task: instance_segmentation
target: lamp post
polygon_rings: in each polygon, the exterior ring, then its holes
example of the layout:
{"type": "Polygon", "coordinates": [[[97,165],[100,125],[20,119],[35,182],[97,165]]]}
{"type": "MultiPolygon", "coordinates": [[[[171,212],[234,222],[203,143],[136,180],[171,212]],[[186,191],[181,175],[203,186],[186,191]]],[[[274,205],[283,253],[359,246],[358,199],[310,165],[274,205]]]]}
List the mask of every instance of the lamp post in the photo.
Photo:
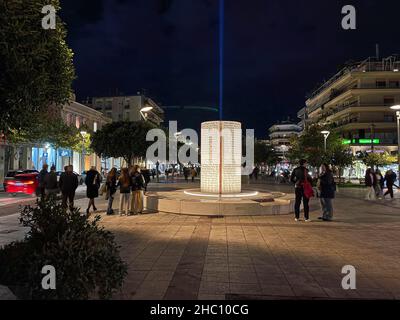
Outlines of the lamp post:
{"type": "Polygon", "coordinates": [[[139,110],[141,115],[146,122],[147,120],[147,113],[153,109],[153,107],[151,106],[147,106],[149,107],[144,107],[139,110]]]}
{"type": "Polygon", "coordinates": [[[324,138],[324,150],[326,154],[327,148],[327,138],[329,137],[330,133],[330,131],[326,130],[322,131],[321,130],[321,134],[323,134],[324,138]]]}
{"type": "Polygon", "coordinates": [[[80,132],[80,133],[82,137],[82,147],[81,164],[81,173],[83,173],[84,169],[84,160],[85,162],[84,156],[85,148],[84,150],[85,141],[85,137],[87,133],[87,132],[83,130],[81,131],[80,132]]]}
{"type": "Polygon", "coordinates": [[[397,125],[397,131],[398,149],[398,176],[400,180],[400,105],[395,105],[391,107],[391,109],[396,111],[397,125]]]}

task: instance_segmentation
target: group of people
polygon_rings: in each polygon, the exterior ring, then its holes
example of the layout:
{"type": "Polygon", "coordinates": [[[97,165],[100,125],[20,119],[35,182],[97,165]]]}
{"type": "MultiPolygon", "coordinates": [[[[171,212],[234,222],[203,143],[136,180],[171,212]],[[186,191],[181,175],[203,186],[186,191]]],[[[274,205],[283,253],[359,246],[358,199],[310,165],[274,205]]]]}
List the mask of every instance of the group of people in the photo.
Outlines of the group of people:
{"type": "Polygon", "coordinates": [[[142,174],[141,169],[138,165],[128,168],[122,168],[119,176],[118,177],[116,168],[111,169],[107,176],[105,185],[106,187],[106,197],[108,200],[107,214],[110,215],[114,213],[113,208],[112,209],[115,194],[118,188],[120,192],[119,207],[119,215],[131,215],[142,214],[144,207],[143,203],[144,201],[144,192],[146,191],[149,180],[142,174]]]}
{"type": "MultiPolygon", "coordinates": [[[[307,165],[307,161],[303,159],[298,167],[293,170],[290,180],[295,186],[295,220],[296,222],[300,221],[300,206],[303,201],[305,222],[310,222],[311,220],[309,216],[309,199],[314,196],[314,190],[312,185],[313,181],[306,166],[307,165]]],[[[333,205],[332,201],[335,197],[336,187],[332,170],[328,164],[322,164],[320,168],[320,172],[318,176],[317,185],[317,194],[320,199],[322,214],[318,219],[325,221],[332,221],[333,217],[333,205]]]]}
{"type": "MultiPolygon", "coordinates": [[[[128,215],[139,214],[143,212],[144,193],[150,180],[150,175],[142,174],[140,167],[136,165],[129,168],[123,168],[118,176],[117,168],[112,168],[108,174],[104,185],[106,194],[106,198],[108,201],[107,214],[113,214],[114,211],[112,207],[116,191],[119,189],[120,193],[119,211],[120,215],[124,214],[128,215]]],[[[51,166],[49,173],[48,170],[48,165],[44,164],[38,176],[38,189],[42,199],[48,198],[52,195],[58,195],[61,191],[62,199],[62,207],[68,208],[72,211],[74,207],[75,192],[79,184],[78,177],[73,171],[73,165],[64,166],[64,171],[58,180],[55,166],[51,166]]],[[[91,213],[91,208],[94,212],[98,209],[95,204],[95,199],[99,197],[99,191],[102,184],[102,177],[95,167],[91,167],[86,173],[85,182],[86,188],[86,195],[89,200],[86,212],[89,217],[91,213]]]]}
{"type": "Polygon", "coordinates": [[[183,168],[183,174],[186,182],[189,182],[189,176],[191,177],[191,181],[194,182],[195,178],[198,174],[197,170],[192,166],[191,168],[190,168],[186,166],[184,167],[183,168]]]}
{"type": "Polygon", "coordinates": [[[367,188],[366,200],[374,200],[377,198],[381,198],[385,199],[388,194],[392,200],[394,197],[393,187],[397,179],[397,175],[394,171],[390,169],[386,172],[384,177],[379,169],[373,170],[371,167],[366,170],[365,180],[365,184],[367,188]],[[384,188],[386,182],[387,191],[383,194],[384,188]]]}

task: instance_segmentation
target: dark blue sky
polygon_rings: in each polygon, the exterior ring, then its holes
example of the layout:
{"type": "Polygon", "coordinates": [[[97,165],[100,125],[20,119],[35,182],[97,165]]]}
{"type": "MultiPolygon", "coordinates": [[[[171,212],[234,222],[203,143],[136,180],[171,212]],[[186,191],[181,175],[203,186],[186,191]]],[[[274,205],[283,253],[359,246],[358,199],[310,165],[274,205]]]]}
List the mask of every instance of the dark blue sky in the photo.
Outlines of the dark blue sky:
{"type": "MultiPolygon", "coordinates": [[[[225,0],[225,64],[224,118],[228,120],[239,120],[248,128],[255,128],[257,137],[264,138],[268,127],[278,120],[283,120],[290,116],[294,119],[297,112],[304,104],[306,94],[331,75],[347,61],[363,59],[375,54],[375,43],[379,43],[382,56],[400,52],[400,29],[398,25],[400,6],[399,0],[364,0],[360,1],[322,0],[225,0]],[[357,31],[345,31],[341,29],[341,8],[348,3],[357,8],[357,31]]],[[[62,10],[61,14],[68,27],[68,43],[75,53],[74,60],[78,79],[73,84],[79,100],[87,97],[115,94],[117,89],[126,94],[133,94],[142,88],[152,97],[166,106],[181,105],[218,106],[218,0],[61,0],[62,10]]],[[[178,119],[180,127],[195,126],[202,120],[200,111],[191,117],[189,112],[171,112],[167,112],[167,118],[171,120],[178,119]]],[[[214,116],[205,112],[204,117],[208,119],[214,116]]]]}

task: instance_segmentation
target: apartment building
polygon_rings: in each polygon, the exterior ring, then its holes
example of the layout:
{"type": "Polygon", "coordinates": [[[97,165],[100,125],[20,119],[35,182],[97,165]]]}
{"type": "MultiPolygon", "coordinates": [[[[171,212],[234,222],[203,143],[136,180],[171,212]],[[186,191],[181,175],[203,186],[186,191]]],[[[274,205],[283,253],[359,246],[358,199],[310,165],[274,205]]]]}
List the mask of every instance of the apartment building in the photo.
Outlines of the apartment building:
{"type": "Polygon", "coordinates": [[[395,55],[382,59],[373,57],[360,62],[348,65],[323,84],[308,97],[305,107],[298,112],[299,124],[303,128],[314,123],[325,124],[329,125],[342,135],[344,143],[350,146],[354,154],[360,151],[364,152],[372,149],[376,152],[397,152],[397,129],[395,112],[389,108],[396,104],[400,104],[400,56],[395,55]]]}
{"type": "Polygon", "coordinates": [[[106,116],[110,118],[114,121],[139,121],[144,120],[149,121],[158,126],[164,121],[164,110],[152,99],[141,94],[128,96],[97,97],[93,97],[91,107],[98,111],[102,112],[106,116]]]}
{"type": "Polygon", "coordinates": [[[282,156],[289,150],[290,144],[291,139],[298,136],[302,130],[300,126],[288,120],[289,121],[282,121],[275,124],[269,128],[269,133],[270,143],[274,148],[276,152],[282,156]]]}

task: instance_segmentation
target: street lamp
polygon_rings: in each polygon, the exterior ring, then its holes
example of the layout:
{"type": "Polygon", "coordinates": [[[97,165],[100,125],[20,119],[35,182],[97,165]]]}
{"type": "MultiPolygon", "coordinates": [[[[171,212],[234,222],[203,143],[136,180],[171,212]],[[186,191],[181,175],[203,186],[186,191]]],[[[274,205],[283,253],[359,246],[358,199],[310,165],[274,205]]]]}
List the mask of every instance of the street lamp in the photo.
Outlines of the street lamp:
{"type": "Polygon", "coordinates": [[[326,130],[322,131],[321,130],[321,134],[323,134],[324,138],[324,150],[326,153],[327,149],[327,138],[329,137],[330,133],[330,131],[326,130]]]}
{"type": "Polygon", "coordinates": [[[82,147],[81,164],[81,173],[83,173],[84,169],[84,163],[85,159],[84,158],[84,154],[85,150],[84,149],[85,141],[85,137],[87,133],[87,132],[83,130],[81,131],[80,132],[80,133],[82,137],[82,147]]]}
{"type": "Polygon", "coordinates": [[[397,123],[397,131],[398,149],[398,176],[400,180],[400,105],[395,105],[389,108],[393,109],[392,110],[396,111],[397,123]]]}
{"type": "Polygon", "coordinates": [[[147,117],[146,113],[147,113],[153,109],[153,107],[151,106],[146,106],[148,107],[144,107],[140,109],[140,113],[144,120],[147,121],[147,117]]]}

